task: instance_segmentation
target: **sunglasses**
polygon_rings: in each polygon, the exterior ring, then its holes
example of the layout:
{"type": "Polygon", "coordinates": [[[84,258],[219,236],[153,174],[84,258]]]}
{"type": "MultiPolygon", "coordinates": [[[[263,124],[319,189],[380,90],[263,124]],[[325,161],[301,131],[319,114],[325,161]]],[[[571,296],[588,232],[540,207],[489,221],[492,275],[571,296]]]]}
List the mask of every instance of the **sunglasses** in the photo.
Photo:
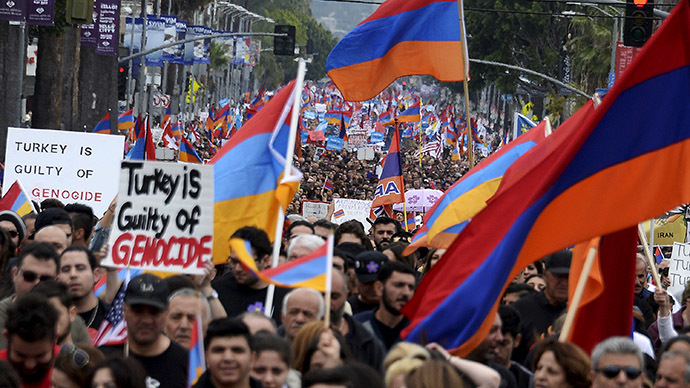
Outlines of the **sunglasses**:
{"type": "Polygon", "coordinates": [[[71,360],[74,366],[80,369],[84,368],[88,363],[90,359],[88,353],[80,349],[74,345],[69,343],[65,343],[61,348],[58,356],[65,357],[70,357],[71,355],[71,360]]]}
{"type": "Polygon", "coordinates": [[[11,238],[15,238],[19,236],[18,231],[14,230],[6,230],[6,231],[11,238]]]}
{"type": "Polygon", "coordinates": [[[610,365],[599,369],[598,372],[602,373],[605,377],[609,379],[613,379],[617,377],[622,369],[629,380],[633,380],[637,378],[642,374],[642,370],[638,368],[634,367],[622,367],[615,365],[610,365]]]}
{"type": "Polygon", "coordinates": [[[30,271],[28,271],[20,270],[22,274],[24,281],[29,282],[29,283],[34,282],[35,282],[38,278],[39,282],[51,280],[55,279],[55,276],[49,275],[42,275],[40,276],[34,272],[30,271]]]}

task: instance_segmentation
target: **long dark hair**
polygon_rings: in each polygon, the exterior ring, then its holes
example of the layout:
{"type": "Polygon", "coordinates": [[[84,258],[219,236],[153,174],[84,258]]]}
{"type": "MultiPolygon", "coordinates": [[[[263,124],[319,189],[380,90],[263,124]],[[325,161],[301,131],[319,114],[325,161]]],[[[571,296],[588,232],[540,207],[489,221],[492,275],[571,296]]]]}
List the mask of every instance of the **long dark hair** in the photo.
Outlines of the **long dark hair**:
{"type": "Polygon", "coordinates": [[[121,357],[122,356],[115,356],[107,359],[96,366],[89,380],[90,382],[89,386],[92,386],[95,374],[100,370],[105,368],[109,369],[118,388],[146,388],[146,372],[139,362],[134,359],[121,357]]]}

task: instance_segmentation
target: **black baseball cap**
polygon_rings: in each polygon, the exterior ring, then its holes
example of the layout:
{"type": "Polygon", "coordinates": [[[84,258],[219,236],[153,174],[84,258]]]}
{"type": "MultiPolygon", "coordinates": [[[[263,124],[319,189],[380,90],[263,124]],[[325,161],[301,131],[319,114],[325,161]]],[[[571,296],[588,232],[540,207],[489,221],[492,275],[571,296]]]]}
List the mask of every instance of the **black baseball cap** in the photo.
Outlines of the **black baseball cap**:
{"type": "Polygon", "coordinates": [[[560,275],[564,275],[569,274],[571,261],[572,257],[572,252],[568,250],[562,250],[551,254],[545,258],[545,266],[546,270],[554,274],[560,275]]]}
{"type": "Polygon", "coordinates": [[[379,273],[383,264],[388,261],[388,257],[382,253],[375,251],[366,251],[359,254],[355,257],[355,264],[354,262],[355,271],[358,281],[364,284],[370,283],[376,281],[379,273]]]}
{"type": "Polygon", "coordinates": [[[165,311],[168,307],[169,289],[167,283],[157,276],[147,273],[134,277],[128,284],[125,295],[124,303],[130,306],[137,305],[145,305],[154,307],[165,311]]]}

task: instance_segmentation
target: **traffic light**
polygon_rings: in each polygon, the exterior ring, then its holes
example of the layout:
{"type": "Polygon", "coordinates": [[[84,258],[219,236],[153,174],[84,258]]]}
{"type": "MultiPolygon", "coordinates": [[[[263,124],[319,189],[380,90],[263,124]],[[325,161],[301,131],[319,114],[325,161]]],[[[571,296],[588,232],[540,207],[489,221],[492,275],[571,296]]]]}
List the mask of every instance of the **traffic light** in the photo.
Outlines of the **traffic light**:
{"type": "Polygon", "coordinates": [[[654,9],[653,0],[627,0],[624,27],[624,45],[635,47],[642,47],[644,43],[648,40],[652,33],[653,23],[653,11],[654,9]]]}
{"type": "Polygon", "coordinates": [[[274,55],[286,55],[293,56],[295,49],[295,43],[296,27],[291,25],[275,25],[274,32],[278,34],[287,34],[287,36],[274,36],[274,55]]]}
{"type": "Polygon", "coordinates": [[[118,100],[126,100],[128,72],[128,68],[127,65],[120,65],[118,69],[118,100]]]}

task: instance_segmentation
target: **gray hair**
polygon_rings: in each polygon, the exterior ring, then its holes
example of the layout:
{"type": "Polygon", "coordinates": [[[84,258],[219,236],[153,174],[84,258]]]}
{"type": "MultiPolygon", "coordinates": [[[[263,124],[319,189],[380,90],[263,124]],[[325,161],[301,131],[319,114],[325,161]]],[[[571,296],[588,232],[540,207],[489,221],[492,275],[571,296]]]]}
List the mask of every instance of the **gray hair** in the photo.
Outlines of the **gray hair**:
{"type": "Polygon", "coordinates": [[[635,344],[633,340],[627,337],[611,337],[596,345],[592,353],[591,359],[592,367],[595,371],[599,369],[599,362],[602,356],[606,354],[628,354],[636,356],[638,359],[641,370],[644,368],[644,361],[642,352],[639,347],[635,344]]]}
{"type": "Polygon", "coordinates": [[[271,326],[277,331],[278,328],[276,323],[273,319],[268,317],[261,312],[257,311],[245,311],[237,316],[237,318],[243,321],[245,317],[254,317],[266,320],[266,321],[270,322],[271,326]]]}
{"type": "Polygon", "coordinates": [[[210,303],[208,301],[201,292],[193,288],[185,287],[175,291],[169,296],[168,300],[169,304],[174,298],[178,296],[197,297],[202,303],[204,309],[206,313],[206,320],[209,321],[212,319],[210,303]]]}
{"type": "Polygon", "coordinates": [[[683,376],[685,384],[690,383],[690,353],[684,351],[676,350],[671,350],[663,353],[659,362],[659,366],[663,360],[667,360],[672,359],[677,357],[681,357],[683,359],[685,366],[683,373],[683,376]]]}
{"type": "Polygon", "coordinates": [[[284,296],[282,306],[282,310],[281,314],[285,315],[287,311],[287,306],[289,298],[295,294],[301,291],[309,292],[310,293],[317,297],[318,303],[319,303],[319,307],[317,315],[317,320],[321,320],[325,313],[325,308],[326,308],[324,299],[323,295],[319,292],[315,290],[310,288],[303,287],[294,289],[289,292],[284,296]]]}
{"type": "Polygon", "coordinates": [[[287,254],[288,259],[289,259],[295,247],[299,245],[311,249],[312,252],[325,244],[325,240],[319,236],[312,234],[305,234],[303,235],[299,235],[291,239],[288,247],[287,254]]]}

